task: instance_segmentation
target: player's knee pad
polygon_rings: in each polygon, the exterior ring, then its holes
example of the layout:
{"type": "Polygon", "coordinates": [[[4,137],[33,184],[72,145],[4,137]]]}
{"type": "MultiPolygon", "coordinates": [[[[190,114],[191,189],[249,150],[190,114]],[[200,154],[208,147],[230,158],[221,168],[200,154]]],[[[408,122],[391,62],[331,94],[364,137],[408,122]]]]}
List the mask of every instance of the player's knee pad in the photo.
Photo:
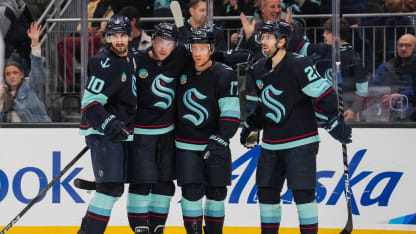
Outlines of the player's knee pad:
{"type": "Polygon", "coordinates": [[[182,187],[182,196],[186,199],[190,201],[196,201],[202,198],[204,194],[204,188],[202,184],[184,184],[182,187]]]}
{"type": "Polygon", "coordinates": [[[211,200],[221,201],[226,199],[227,194],[227,190],[226,186],[207,186],[205,189],[206,197],[211,200]]]}
{"type": "Polygon", "coordinates": [[[132,193],[142,195],[146,195],[150,193],[151,188],[151,184],[130,184],[129,187],[129,193],[132,193]]]}
{"type": "Polygon", "coordinates": [[[259,202],[265,204],[279,204],[280,202],[280,189],[276,187],[266,186],[260,186],[262,187],[258,187],[257,194],[259,202]]]}
{"type": "Polygon", "coordinates": [[[159,182],[156,184],[152,185],[152,192],[153,194],[157,194],[169,196],[173,196],[175,191],[175,186],[173,182],[174,181],[161,181],[163,182],[159,182]]]}
{"type": "Polygon", "coordinates": [[[119,197],[123,194],[124,190],[124,183],[118,182],[109,182],[105,183],[97,183],[96,187],[96,191],[100,193],[108,195],[114,197],[119,197]]]}
{"type": "Polygon", "coordinates": [[[299,190],[294,190],[292,191],[295,203],[297,204],[301,204],[313,202],[315,199],[315,190],[313,189],[303,189],[299,190]]]}

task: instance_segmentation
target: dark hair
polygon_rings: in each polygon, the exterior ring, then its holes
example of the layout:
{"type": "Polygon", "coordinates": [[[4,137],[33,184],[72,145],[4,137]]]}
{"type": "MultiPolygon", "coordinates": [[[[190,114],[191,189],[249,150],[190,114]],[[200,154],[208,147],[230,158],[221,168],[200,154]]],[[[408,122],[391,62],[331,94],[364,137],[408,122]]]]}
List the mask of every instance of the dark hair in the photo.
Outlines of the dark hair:
{"type": "MultiPolygon", "coordinates": [[[[10,66],[14,66],[18,68],[21,73],[22,71],[24,77],[25,75],[24,69],[23,67],[19,62],[15,61],[10,61],[10,63],[9,61],[5,67],[4,66],[3,74],[4,80],[5,78],[5,72],[6,68],[10,66]]],[[[5,79],[4,81],[6,82],[5,79]]]]}
{"type": "MultiPolygon", "coordinates": [[[[348,22],[345,18],[341,18],[340,21],[340,39],[348,41],[349,37],[350,39],[351,30],[350,26],[348,22]]],[[[332,20],[330,17],[324,24],[323,26],[325,31],[332,33],[332,20]]]]}
{"type": "Polygon", "coordinates": [[[136,7],[132,6],[125,6],[127,7],[123,7],[119,12],[118,15],[124,16],[128,18],[131,22],[132,21],[134,17],[136,19],[136,23],[135,24],[136,28],[141,29],[142,25],[141,27],[140,16],[141,18],[140,13],[136,7]]]}
{"type": "Polygon", "coordinates": [[[190,0],[189,6],[191,7],[189,8],[195,8],[198,3],[201,2],[206,2],[206,0],[190,0]]]}
{"type": "Polygon", "coordinates": [[[3,104],[3,110],[4,114],[0,120],[0,122],[10,122],[11,118],[11,113],[14,109],[15,102],[14,97],[11,92],[10,88],[5,78],[5,72],[6,68],[10,66],[14,66],[18,68],[23,74],[24,77],[24,70],[22,65],[18,62],[14,61],[10,61],[4,68],[3,74],[4,76],[4,84],[2,84],[5,92],[2,94],[3,104]]]}

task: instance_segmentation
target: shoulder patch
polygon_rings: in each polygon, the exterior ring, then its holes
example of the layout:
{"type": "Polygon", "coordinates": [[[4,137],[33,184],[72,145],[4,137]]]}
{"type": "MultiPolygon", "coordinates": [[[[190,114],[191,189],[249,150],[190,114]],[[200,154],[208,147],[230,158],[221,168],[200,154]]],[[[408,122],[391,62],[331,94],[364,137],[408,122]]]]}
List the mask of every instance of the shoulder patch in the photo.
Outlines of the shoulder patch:
{"type": "Polygon", "coordinates": [[[140,78],[142,79],[146,79],[147,78],[149,74],[148,75],[148,70],[144,68],[141,68],[138,73],[140,78]]]}
{"type": "Polygon", "coordinates": [[[187,83],[187,75],[186,74],[182,74],[180,77],[180,84],[184,85],[185,84],[187,83]]]}

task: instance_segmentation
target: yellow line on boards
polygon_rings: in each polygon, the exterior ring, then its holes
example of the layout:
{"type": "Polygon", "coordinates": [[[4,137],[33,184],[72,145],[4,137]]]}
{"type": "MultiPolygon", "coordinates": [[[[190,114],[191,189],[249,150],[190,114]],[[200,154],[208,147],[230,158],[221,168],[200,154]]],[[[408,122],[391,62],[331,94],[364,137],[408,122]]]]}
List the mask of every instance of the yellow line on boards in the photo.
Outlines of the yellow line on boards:
{"type": "MultiPolygon", "coordinates": [[[[11,228],[6,234],[10,234],[73,234],[78,231],[79,227],[69,226],[62,226],[44,227],[46,226],[38,227],[34,226],[26,227],[17,226],[11,228]]],[[[224,234],[260,234],[260,228],[254,227],[224,227],[224,234]]],[[[356,229],[352,231],[355,234],[416,234],[416,231],[406,231],[384,230],[368,230],[356,229]]],[[[121,226],[109,226],[106,230],[105,234],[120,234],[131,233],[131,229],[129,227],[121,226]]],[[[166,227],[165,234],[186,234],[184,227],[170,227],[166,227]]],[[[286,234],[299,234],[299,228],[280,228],[279,233],[286,234]]],[[[338,233],[342,230],[338,229],[319,229],[319,234],[331,234],[338,233]]],[[[1,231],[4,227],[0,227],[1,231]]]]}

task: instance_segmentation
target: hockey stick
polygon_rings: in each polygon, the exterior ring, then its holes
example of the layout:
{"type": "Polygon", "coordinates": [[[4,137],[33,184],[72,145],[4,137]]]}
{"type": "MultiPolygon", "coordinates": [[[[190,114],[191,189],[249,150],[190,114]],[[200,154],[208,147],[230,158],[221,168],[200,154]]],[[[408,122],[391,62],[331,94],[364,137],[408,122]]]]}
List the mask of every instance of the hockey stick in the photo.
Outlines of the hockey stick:
{"type": "MultiPolygon", "coordinates": [[[[339,50],[340,46],[340,27],[339,29],[340,21],[340,0],[336,0],[332,2],[332,32],[333,36],[332,57],[332,70],[336,72],[335,80],[333,78],[334,87],[337,91],[338,103],[339,107],[340,117],[343,118],[344,108],[343,94],[342,85],[342,80],[340,68],[341,63],[339,50]]],[[[342,149],[344,170],[345,194],[347,205],[348,216],[346,224],[344,228],[341,232],[341,234],[351,234],[353,227],[352,215],[351,198],[351,191],[349,174],[348,157],[346,144],[342,142],[342,149]]]]}
{"type": "Polygon", "coordinates": [[[37,201],[41,199],[50,188],[68,171],[85,153],[89,148],[87,147],[89,146],[85,146],[72,160],[72,161],[68,163],[65,167],[39,194],[19,213],[18,214],[0,233],[0,234],[4,234],[14,225],[18,222],[21,218],[37,201]]]}
{"type": "Polygon", "coordinates": [[[175,24],[178,29],[184,26],[184,22],[182,12],[180,5],[178,1],[172,1],[170,4],[170,9],[174,18],[175,24]]]}
{"type": "Polygon", "coordinates": [[[213,17],[213,0],[208,0],[206,1],[207,3],[207,10],[206,23],[207,29],[213,32],[214,28],[213,17]]]}
{"type": "MultiPolygon", "coordinates": [[[[351,196],[351,191],[349,173],[348,157],[346,143],[342,143],[342,148],[343,160],[344,170],[345,192],[346,199],[347,203],[348,217],[347,222],[344,228],[341,233],[342,234],[349,234],[352,232],[353,226],[352,217],[351,196]]],[[[343,117],[344,110],[343,101],[343,95],[341,79],[340,75],[340,62],[336,62],[337,69],[336,73],[337,71],[338,88],[337,92],[338,94],[339,110],[341,114],[341,117],[343,117]]]]}
{"type": "Polygon", "coordinates": [[[76,187],[80,189],[87,190],[96,190],[96,182],[94,181],[90,181],[79,178],[76,178],[74,181],[75,188],[76,187]]]}

